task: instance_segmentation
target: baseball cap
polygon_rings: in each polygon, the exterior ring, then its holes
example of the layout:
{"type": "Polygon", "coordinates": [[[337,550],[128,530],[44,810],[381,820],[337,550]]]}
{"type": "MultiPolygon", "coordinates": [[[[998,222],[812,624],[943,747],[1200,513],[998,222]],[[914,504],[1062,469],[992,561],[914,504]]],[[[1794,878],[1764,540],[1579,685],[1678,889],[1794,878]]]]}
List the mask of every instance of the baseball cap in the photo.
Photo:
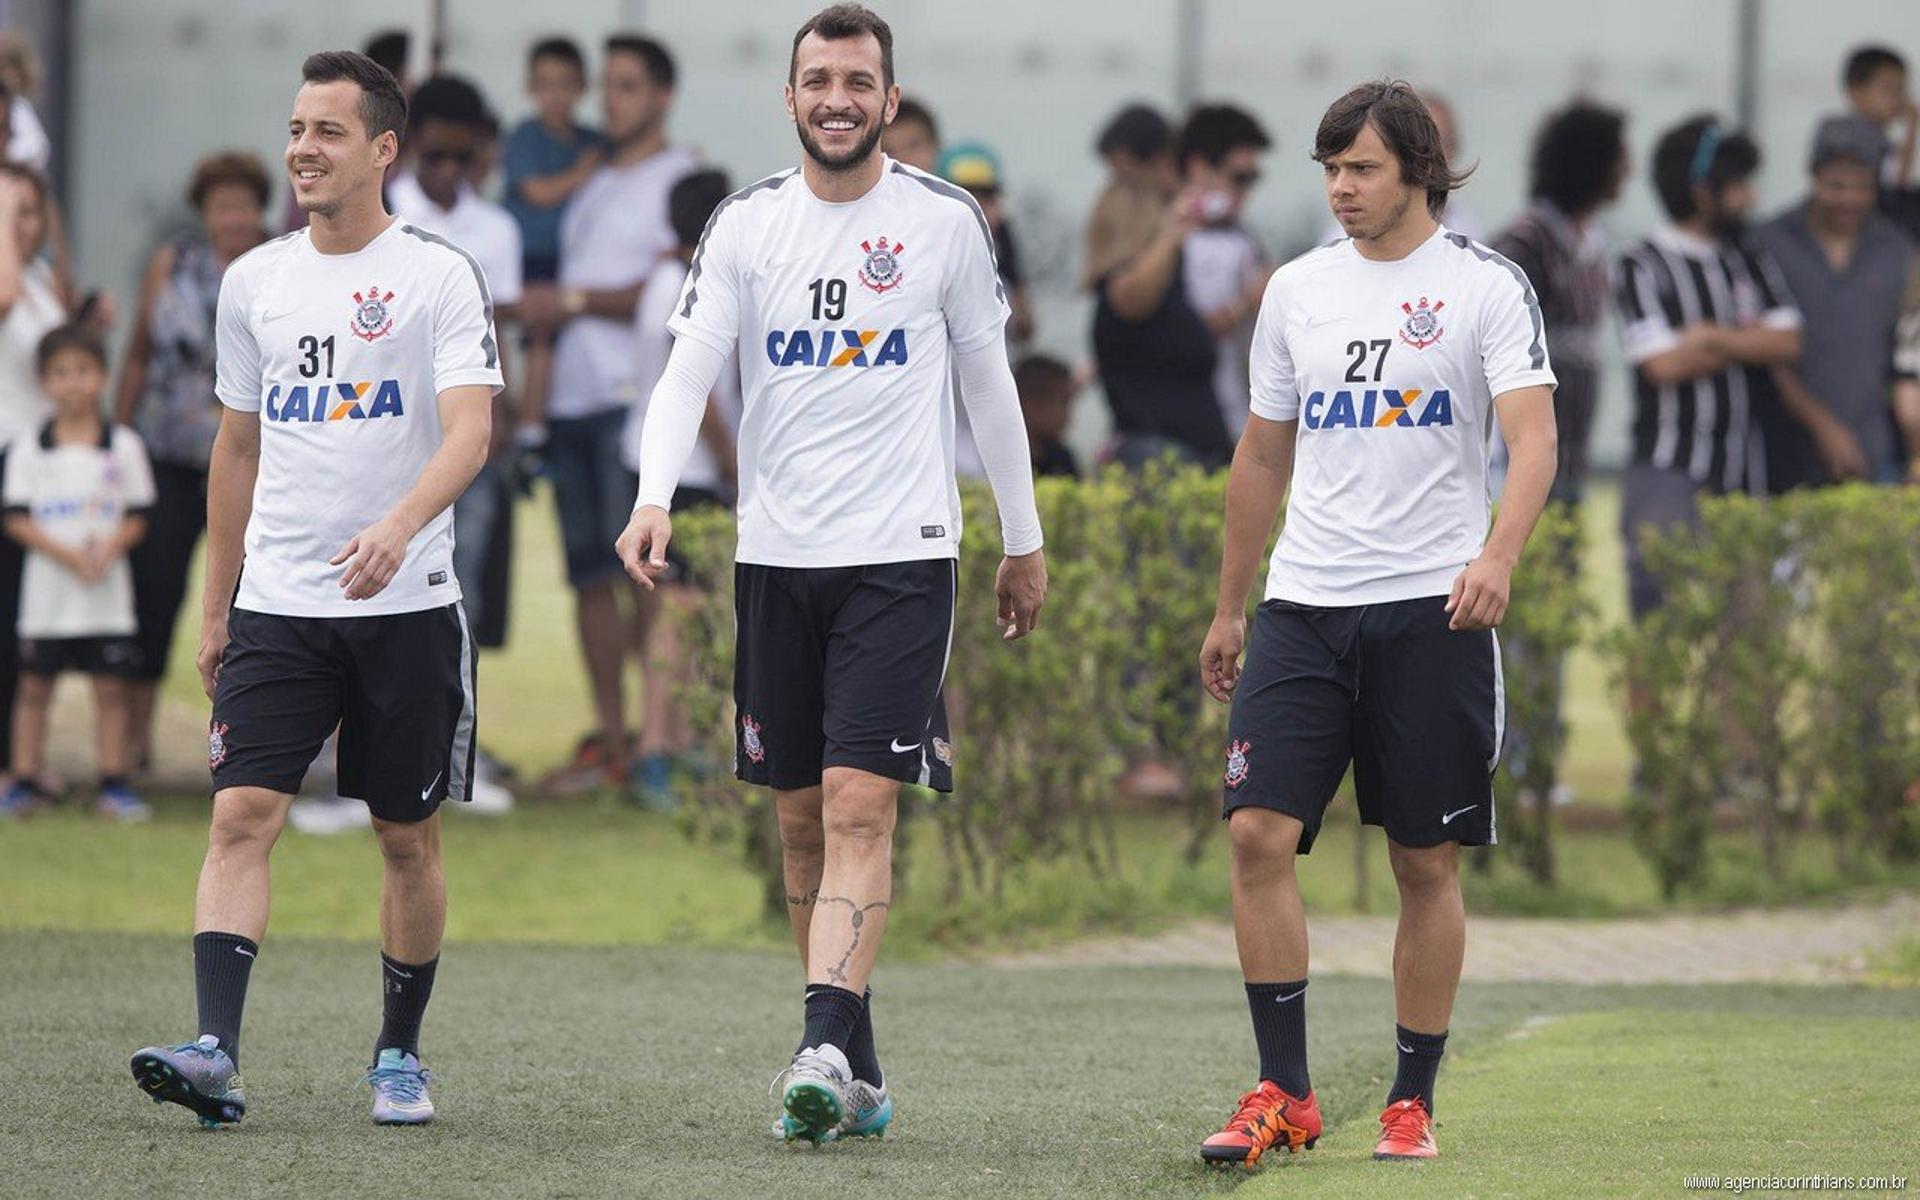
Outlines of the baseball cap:
{"type": "Polygon", "coordinates": [[[998,158],[990,148],[979,142],[967,142],[954,145],[943,152],[937,164],[937,174],[950,182],[975,192],[997,192],[1001,186],[1001,173],[998,158]]]}

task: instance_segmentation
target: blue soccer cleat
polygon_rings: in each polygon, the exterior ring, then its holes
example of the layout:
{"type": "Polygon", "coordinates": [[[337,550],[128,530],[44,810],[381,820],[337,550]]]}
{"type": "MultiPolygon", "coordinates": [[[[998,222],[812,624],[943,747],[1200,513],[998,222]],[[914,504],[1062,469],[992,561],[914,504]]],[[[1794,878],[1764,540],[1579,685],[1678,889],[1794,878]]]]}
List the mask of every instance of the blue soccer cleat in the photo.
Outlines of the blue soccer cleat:
{"type": "Polygon", "coordinates": [[[131,1061],[131,1070],[137,1085],[157,1103],[176,1103],[195,1112],[204,1127],[213,1128],[239,1122],[246,1112],[246,1103],[237,1066],[212,1035],[202,1035],[197,1041],[170,1047],[149,1047],[136,1052],[131,1061]]]}
{"type": "Polygon", "coordinates": [[[431,1122],[436,1111],[426,1088],[432,1077],[415,1055],[390,1046],[379,1051],[376,1062],[363,1080],[373,1091],[372,1120],[377,1125],[416,1125],[431,1122]]]}

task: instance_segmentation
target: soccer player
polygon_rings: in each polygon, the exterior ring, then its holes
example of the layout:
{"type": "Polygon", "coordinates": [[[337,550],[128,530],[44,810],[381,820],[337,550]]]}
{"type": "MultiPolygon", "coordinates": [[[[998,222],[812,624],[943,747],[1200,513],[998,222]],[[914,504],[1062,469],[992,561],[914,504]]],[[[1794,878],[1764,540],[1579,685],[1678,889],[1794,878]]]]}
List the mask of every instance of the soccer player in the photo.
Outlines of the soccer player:
{"type": "Polygon", "coordinates": [[[867,985],[891,904],[891,843],[901,782],[950,791],[952,762],[941,692],[951,636],[960,521],[953,467],[954,414],[945,389],[954,370],[1000,510],[1005,557],[996,580],[999,621],[1010,640],[1034,629],[1047,580],[1023,423],[1003,342],[1008,313],[982,212],[963,189],[886,157],[878,143],[898,104],[889,25],[861,5],[840,4],[821,11],[795,33],[785,99],[805,154],[800,164],[728,196],[708,222],[670,327],[677,337],[643,424],[637,504],[616,548],[629,573],[646,588],[667,570],[671,499],[726,356],[739,347],[744,405],[739,441],[736,712],[737,776],[775,790],[791,924],[807,977],[804,1037],[778,1083],[784,1112],[775,1135],[814,1142],[883,1133],[893,1110],[874,1049],[867,985]]]}
{"type": "Polygon", "coordinates": [[[1201,1152],[1208,1162],[1254,1164],[1267,1149],[1312,1147],[1323,1126],[1306,1059],[1307,938],[1294,858],[1310,851],[1326,808],[1351,763],[1362,822],[1385,827],[1402,906],[1394,956],[1398,1065],[1375,1158],[1432,1158],[1433,1087],[1457,988],[1465,939],[1456,847],[1496,842],[1490,775],[1500,754],[1503,696],[1495,627],[1507,609],[1511,571],[1545,503],[1555,470],[1554,387],[1538,304],[1523,272],[1435,219],[1458,182],[1428,108],[1408,84],[1385,81],[1358,86],[1333,104],[1320,122],[1314,146],[1331,208],[1347,236],[1288,263],[1270,281],[1257,320],[1251,363],[1251,414],[1230,469],[1218,608],[1199,661],[1206,690],[1232,705],[1224,787],[1236,935],[1259,1056],[1259,1081],[1201,1152]],[[1244,607],[1258,560],[1290,482],[1293,492],[1249,643],[1244,607]],[[1495,413],[1512,457],[1507,490],[1490,535],[1487,469],[1495,413]]]}
{"type": "Polygon", "coordinates": [[[397,154],[407,106],[393,75],[358,53],[328,51],[306,59],[284,154],[292,190],[311,223],[236,260],[223,279],[217,314],[217,395],[225,407],[211,462],[200,675],[213,704],[209,749],[214,796],[210,843],[199,883],[193,945],[200,1035],[192,1042],[139,1050],[131,1068],[143,1091],[194,1110],[205,1125],[238,1122],[247,1110],[238,1073],[238,1038],[248,978],[267,924],[269,854],[314,753],[338,725],[340,793],[367,802],[385,864],[380,911],[384,1016],[369,1075],[376,1124],[421,1124],[434,1114],[418,1052],[419,1029],[434,979],[446,914],[437,811],[443,799],[465,800],[475,747],[473,653],[452,564],[452,505],[486,460],[492,399],[502,386],[488,290],[478,265],[448,242],[389,216],[382,203],[382,178],[397,154]]]}

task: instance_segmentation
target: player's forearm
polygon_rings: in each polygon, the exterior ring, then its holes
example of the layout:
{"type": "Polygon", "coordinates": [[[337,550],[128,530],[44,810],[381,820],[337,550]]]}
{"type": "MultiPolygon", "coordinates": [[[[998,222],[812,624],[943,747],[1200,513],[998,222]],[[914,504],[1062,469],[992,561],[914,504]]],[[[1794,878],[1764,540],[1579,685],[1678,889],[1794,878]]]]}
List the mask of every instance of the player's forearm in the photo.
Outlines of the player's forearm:
{"type": "Polygon", "coordinates": [[[491,400],[484,403],[462,403],[457,419],[445,422],[441,444],[423,469],[421,475],[388,515],[402,523],[409,538],[451,506],[464,492],[485,464],[490,447],[491,431],[491,400]]]}
{"type": "Polygon", "coordinates": [[[1529,423],[1525,428],[1508,432],[1505,437],[1509,458],[1509,467],[1496,521],[1483,547],[1482,556],[1495,558],[1511,566],[1517,562],[1546,504],[1557,469],[1557,434],[1550,416],[1544,423],[1529,423]]]}
{"type": "Polygon", "coordinates": [[[634,507],[649,505],[667,509],[698,435],[709,397],[727,360],[724,354],[690,337],[676,338],[666,365],[650,397],[643,426],[639,455],[639,486],[634,507]]]}
{"type": "Polygon", "coordinates": [[[207,526],[202,610],[204,621],[224,621],[231,605],[244,560],[244,543],[258,470],[258,455],[240,453],[223,445],[228,436],[223,423],[210,463],[207,490],[207,526]]]}
{"type": "Polygon", "coordinates": [[[1030,447],[1016,389],[1006,355],[1004,337],[996,337],[986,345],[956,355],[962,402],[966,405],[977,448],[999,508],[1005,554],[1010,557],[1024,556],[1041,548],[1044,539],[1035,501],[1030,447]]]}
{"type": "Polygon", "coordinates": [[[1268,461],[1252,451],[1244,437],[1236,451],[1228,476],[1221,570],[1216,610],[1220,616],[1244,616],[1247,600],[1290,480],[1292,461],[1290,443],[1282,461],[1268,461]]]}

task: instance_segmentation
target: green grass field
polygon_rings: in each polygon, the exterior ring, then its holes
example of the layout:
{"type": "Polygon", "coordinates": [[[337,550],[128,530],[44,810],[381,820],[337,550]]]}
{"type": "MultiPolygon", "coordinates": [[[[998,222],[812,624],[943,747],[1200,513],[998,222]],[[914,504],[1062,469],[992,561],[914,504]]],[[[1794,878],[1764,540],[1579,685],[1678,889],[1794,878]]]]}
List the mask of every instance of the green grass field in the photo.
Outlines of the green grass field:
{"type": "Polygon", "coordinates": [[[793,1047],[800,980],[789,958],[776,954],[464,943],[446,955],[424,1041],[443,1117],[430,1130],[375,1130],[354,1087],[378,1019],[378,970],[371,941],[278,939],[262,951],[243,1042],[251,1114],[240,1128],[205,1134],[182,1109],[153,1107],[131,1085],[125,1058],[141,1044],[190,1032],[193,991],[181,937],[15,933],[0,935],[0,1008],[12,1018],[12,1086],[0,1098],[7,1196],[474,1196],[843,1197],[1168,1197],[1216,1195],[1652,1196],[1678,1194],[1683,1173],[1905,1174],[1920,1164],[1900,1099],[1909,1091],[1911,1057],[1889,1052],[1920,1022],[1920,991],[1875,989],[1466,987],[1438,1097],[1442,1162],[1410,1166],[1369,1161],[1391,1059],[1391,995],[1385,982],[1317,978],[1309,995],[1313,1065],[1330,1131],[1315,1151],[1248,1175],[1204,1170],[1194,1148],[1224,1117],[1251,1072],[1250,1040],[1238,978],[1226,971],[1134,968],[1001,969],[960,965],[884,965],[876,977],[876,1034],[900,1116],[885,1142],[813,1150],[774,1144],[766,1085],[793,1047]]]}

